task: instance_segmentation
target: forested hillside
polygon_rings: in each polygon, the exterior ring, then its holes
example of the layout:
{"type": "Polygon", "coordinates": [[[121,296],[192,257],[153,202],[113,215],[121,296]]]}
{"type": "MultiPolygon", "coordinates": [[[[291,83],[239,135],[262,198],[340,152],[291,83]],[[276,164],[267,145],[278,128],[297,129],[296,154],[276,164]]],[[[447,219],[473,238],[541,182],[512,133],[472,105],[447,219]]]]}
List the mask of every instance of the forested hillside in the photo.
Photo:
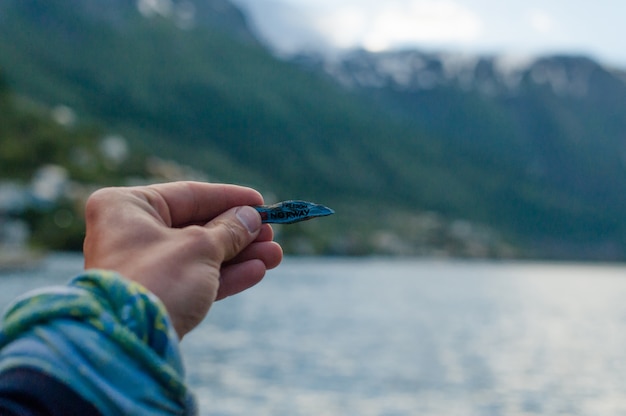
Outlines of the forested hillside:
{"type": "Polygon", "coordinates": [[[500,212],[484,222],[513,224],[518,233],[534,237],[534,244],[558,244],[565,251],[572,250],[576,244],[597,243],[596,249],[611,251],[622,244],[625,232],[623,214],[626,204],[626,183],[623,179],[626,168],[626,79],[624,70],[608,68],[586,57],[574,56],[526,57],[504,56],[471,56],[413,51],[374,53],[356,51],[336,60],[302,56],[297,60],[302,66],[326,72],[345,87],[362,93],[390,114],[440,139],[447,151],[461,154],[466,162],[495,172],[491,189],[484,196],[490,206],[499,208],[500,212]]]}
{"type": "Polygon", "coordinates": [[[17,221],[26,223],[30,229],[32,244],[39,248],[49,248],[77,250],[81,248],[84,229],[82,214],[82,203],[91,191],[104,184],[119,185],[126,183],[129,178],[148,178],[149,174],[146,168],[146,156],[137,152],[130,154],[125,151],[124,144],[119,138],[104,135],[103,129],[91,125],[75,126],[63,123],[62,108],[58,108],[56,116],[37,107],[18,104],[15,98],[8,90],[0,73],[0,248],[2,248],[4,229],[17,221]]]}
{"type": "MultiPolygon", "coordinates": [[[[597,162],[618,143],[608,143],[599,154],[581,143],[575,124],[563,124],[585,111],[589,107],[573,101],[566,113],[553,95],[540,92],[524,100],[493,99],[450,85],[412,93],[396,89],[347,88],[318,68],[275,59],[247,30],[245,17],[227,1],[175,2],[169,10],[146,9],[144,2],[118,0],[103,6],[102,0],[8,0],[0,4],[0,62],[9,86],[20,99],[49,109],[59,105],[70,107],[82,125],[98,126],[103,135],[123,135],[137,154],[152,154],[186,164],[206,173],[210,179],[254,185],[272,199],[304,198],[321,202],[336,209],[336,216],[279,230],[287,248],[293,252],[431,254],[491,256],[523,255],[618,259],[625,257],[626,222],[618,214],[625,207],[621,182],[613,179],[618,167],[597,162]],[[534,137],[546,146],[533,149],[546,157],[542,169],[552,169],[562,180],[553,175],[537,175],[528,169],[527,137],[534,137]],[[582,187],[570,186],[577,174],[588,182],[582,187]],[[552,130],[564,140],[541,140],[552,130]],[[608,204],[597,204],[602,196],[608,204]]],[[[624,132],[617,120],[610,137],[624,132]]],[[[4,138],[14,148],[17,140],[4,138]]],[[[605,123],[601,117],[590,122],[605,123]]]]}

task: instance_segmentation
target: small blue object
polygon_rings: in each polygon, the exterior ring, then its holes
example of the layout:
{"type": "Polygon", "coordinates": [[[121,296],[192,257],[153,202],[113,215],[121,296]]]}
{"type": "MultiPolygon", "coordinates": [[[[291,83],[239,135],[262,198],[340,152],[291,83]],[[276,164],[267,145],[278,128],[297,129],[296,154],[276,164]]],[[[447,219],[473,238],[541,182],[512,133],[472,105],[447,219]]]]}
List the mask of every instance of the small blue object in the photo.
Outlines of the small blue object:
{"type": "Polygon", "coordinates": [[[318,217],[326,216],[334,214],[334,210],[322,205],[300,200],[290,200],[271,205],[262,205],[253,207],[261,214],[263,224],[264,223],[290,224],[318,217]]]}

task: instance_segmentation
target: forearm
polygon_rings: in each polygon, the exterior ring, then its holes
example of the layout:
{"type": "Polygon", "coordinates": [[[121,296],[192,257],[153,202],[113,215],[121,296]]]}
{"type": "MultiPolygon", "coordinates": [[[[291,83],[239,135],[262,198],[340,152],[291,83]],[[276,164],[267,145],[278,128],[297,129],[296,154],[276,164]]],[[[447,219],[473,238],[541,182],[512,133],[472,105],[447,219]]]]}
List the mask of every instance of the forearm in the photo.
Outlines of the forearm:
{"type": "Polygon", "coordinates": [[[1,383],[2,377],[19,369],[29,369],[45,375],[69,388],[105,415],[112,414],[194,414],[195,403],[185,384],[177,338],[162,303],[142,287],[113,273],[101,271],[89,271],[70,282],[68,286],[45,289],[18,300],[7,312],[0,337],[0,395],[6,399],[1,383]]]}

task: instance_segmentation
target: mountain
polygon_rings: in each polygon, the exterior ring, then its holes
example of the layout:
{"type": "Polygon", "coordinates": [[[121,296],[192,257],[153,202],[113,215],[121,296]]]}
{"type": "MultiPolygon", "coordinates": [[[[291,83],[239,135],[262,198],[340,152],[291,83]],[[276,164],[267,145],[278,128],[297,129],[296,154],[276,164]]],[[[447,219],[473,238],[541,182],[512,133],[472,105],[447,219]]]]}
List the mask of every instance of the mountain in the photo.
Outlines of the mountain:
{"type": "Polygon", "coordinates": [[[411,51],[383,54],[357,52],[331,61],[317,57],[302,57],[294,62],[277,59],[250,34],[244,14],[225,0],[138,0],[6,0],[0,4],[0,64],[9,86],[23,101],[51,107],[61,104],[70,107],[83,123],[99,125],[108,134],[124,135],[135,149],[189,164],[217,180],[251,184],[273,199],[307,198],[335,208],[336,216],[277,230],[288,251],[352,254],[376,252],[500,256],[514,254],[548,257],[626,259],[626,221],[619,216],[624,207],[622,151],[623,78],[588,59],[556,57],[508,68],[500,58],[460,59],[411,51]],[[555,67],[566,71],[565,79],[585,76],[591,80],[583,89],[570,82],[562,90],[555,67]]]}
{"type": "Polygon", "coordinates": [[[559,246],[565,251],[572,249],[571,243],[596,242],[598,251],[619,251],[624,237],[622,213],[626,207],[626,185],[623,180],[626,167],[626,72],[605,67],[589,58],[572,56],[526,57],[504,56],[483,56],[420,52],[412,50],[375,53],[358,50],[339,56],[299,56],[293,60],[307,69],[326,73],[344,87],[362,94],[392,116],[407,122],[439,139],[448,152],[463,155],[464,160],[495,172],[491,189],[484,196],[492,207],[498,207],[500,211],[480,220],[501,226],[500,222],[512,224],[518,234],[534,235],[533,244],[559,246]]]}

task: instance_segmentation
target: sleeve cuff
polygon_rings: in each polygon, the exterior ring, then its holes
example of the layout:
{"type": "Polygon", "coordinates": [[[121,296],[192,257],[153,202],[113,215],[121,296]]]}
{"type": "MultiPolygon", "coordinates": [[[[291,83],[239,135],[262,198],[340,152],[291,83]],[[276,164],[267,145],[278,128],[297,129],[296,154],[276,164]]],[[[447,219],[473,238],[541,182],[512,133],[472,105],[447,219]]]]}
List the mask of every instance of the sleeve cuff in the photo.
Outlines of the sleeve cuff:
{"type": "Polygon", "coordinates": [[[41,289],[17,299],[6,312],[0,337],[0,371],[18,366],[36,368],[61,380],[92,402],[105,414],[161,414],[148,409],[167,410],[166,414],[195,414],[195,400],[185,384],[183,367],[176,334],[165,308],[159,299],[142,286],[110,271],[100,270],[88,270],[74,279],[66,286],[41,289]]]}

